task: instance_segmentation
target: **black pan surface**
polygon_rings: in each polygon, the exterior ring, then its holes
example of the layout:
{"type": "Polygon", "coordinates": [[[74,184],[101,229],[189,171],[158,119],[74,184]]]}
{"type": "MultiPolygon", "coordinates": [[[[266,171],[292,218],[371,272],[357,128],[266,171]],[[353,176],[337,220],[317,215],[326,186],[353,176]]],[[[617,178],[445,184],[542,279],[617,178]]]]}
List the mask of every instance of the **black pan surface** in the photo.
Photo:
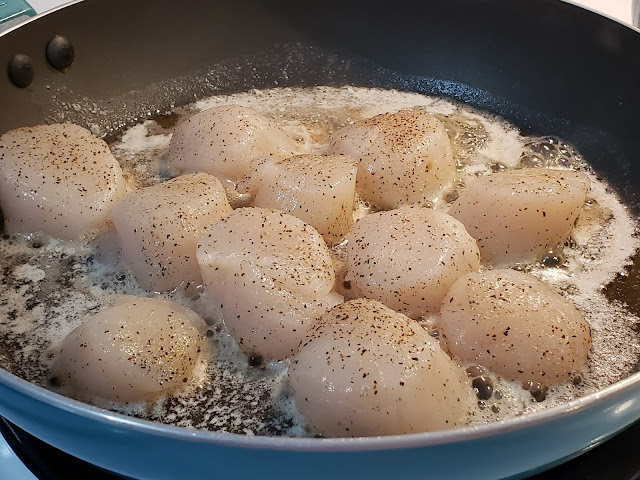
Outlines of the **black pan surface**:
{"type": "Polygon", "coordinates": [[[113,126],[204,95],[261,87],[348,83],[399,88],[452,97],[507,118],[528,133],[557,135],[575,144],[594,166],[621,187],[625,200],[634,200],[636,194],[629,188],[638,178],[640,115],[640,35],[629,27],[557,0],[484,0],[410,1],[359,0],[311,2],[242,0],[231,2],[155,1],[152,8],[147,2],[122,0],[103,1],[91,0],[63,9],[5,35],[0,43],[0,61],[7,63],[18,52],[32,57],[36,76],[31,86],[21,90],[10,83],[7,76],[0,81],[0,133],[17,126],[39,123],[66,112],[66,118],[95,126],[113,126]],[[73,43],[77,60],[63,73],[48,65],[44,54],[47,41],[61,33],[73,43]],[[104,108],[110,119],[86,111],[87,101],[104,108]],[[75,102],[83,111],[79,114],[65,104],[75,102]],[[184,78],[197,73],[199,81],[184,78]]]}

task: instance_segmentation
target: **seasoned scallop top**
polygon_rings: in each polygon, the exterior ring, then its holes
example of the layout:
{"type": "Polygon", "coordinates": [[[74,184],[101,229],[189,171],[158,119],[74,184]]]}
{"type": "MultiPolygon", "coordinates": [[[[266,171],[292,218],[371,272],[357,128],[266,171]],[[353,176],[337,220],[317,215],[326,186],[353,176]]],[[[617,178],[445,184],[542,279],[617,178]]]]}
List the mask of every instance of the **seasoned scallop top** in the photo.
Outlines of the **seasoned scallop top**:
{"type": "Polygon", "coordinates": [[[363,296],[381,301],[386,305],[413,318],[438,311],[446,291],[457,278],[479,268],[479,254],[475,240],[468,234],[462,224],[449,215],[422,207],[403,207],[395,210],[367,215],[358,221],[348,236],[347,255],[347,279],[355,290],[363,296]]]}
{"type": "Polygon", "coordinates": [[[438,200],[441,191],[449,185],[455,177],[456,169],[449,138],[443,125],[438,119],[419,109],[413,109],[390,113],[385,113],[346,126],[331,135],[329,153],[348,155],[358,160],[357,190],[364,199],[384,209],[396,208],[402,205],[414,204],[438,200]]]}
{"type": "Polygon", "coordinates": [[[419,323],[372,300],[358,299],[337,306],[324,315],[311,330],[292,359],[288,374],[294,390],[296,406],[312,425],[324,435],[341,437],[401,434],[453,428],[462,424],[473,403],[471,386],[465,374],[440,348],[419,323]]]}
{"type": "Polygon", "coordinates": [[[10,131],[0,137],[0,202],[5,220],[5,229],[11,233],[16,232],[31,233],[40,232],[62,239],[75,239],[91,230],[104,228],[108,222],[110,210],[127,191],[121,168],[104,141],[92,135],[87,129],[71,124],[56,124],[21,128],[10,131]]]}

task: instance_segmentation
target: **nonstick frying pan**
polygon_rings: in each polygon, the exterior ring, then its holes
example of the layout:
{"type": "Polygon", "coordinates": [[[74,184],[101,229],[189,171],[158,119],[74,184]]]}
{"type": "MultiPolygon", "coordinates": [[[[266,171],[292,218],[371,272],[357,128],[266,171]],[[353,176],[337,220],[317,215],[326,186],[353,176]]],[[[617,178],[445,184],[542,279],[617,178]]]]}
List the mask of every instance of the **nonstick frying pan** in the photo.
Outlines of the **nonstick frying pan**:
{"type": "MultiPolygon", "coordinates": [[[[601,175],[610,181],[635,214],[638,210],[640,142],[640,32],[558,0],[515,2],[510,0],[384,1],[328,1],[307,3],[281,0],[221,2],[90,0],[59,9],[0,36],[0,60],[11,69],[17,53],[34,75],[28,86],[16,87],[7,75],[0,79],[0,133],[19,126],[64,120],[81,124],[104,136],[134,121],[208,95],[275,86],[352,85],[386,87],[447,96],[506,118],[527,133],[558,136],[574,144],[601,175]],[[75,48],[72,65],[60,70],[47,61],[46,46],[55,35],[64,35],[75,48]]],[[[577,455],[640,419],[640,374],[636,374],[600,392],[542,412],[502,422],[450,431],[377,438],[335,439],[300,439],[253,437],[191,430],[126,417],[62,397],[12,375],[11,359],[6,359],[0,372],[0,413],[28,432],[65,451],[106,469],[137,478],[494,478],[524,476],[577,455]]],[[[21,83],[14,70],[13,82],[21,83]]]]}

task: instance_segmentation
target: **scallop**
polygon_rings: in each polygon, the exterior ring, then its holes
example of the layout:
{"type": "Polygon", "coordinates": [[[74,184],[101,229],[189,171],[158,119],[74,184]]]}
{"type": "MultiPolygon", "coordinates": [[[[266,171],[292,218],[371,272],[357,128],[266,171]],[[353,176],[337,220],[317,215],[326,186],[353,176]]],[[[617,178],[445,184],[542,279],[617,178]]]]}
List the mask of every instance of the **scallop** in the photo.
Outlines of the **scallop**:
{"type": "Polygon", "coordinates": [[[234,183],[250,173],[254,160],[259,157],[285,158],[297,154],[297,144],[275,122],[251,108],[234,105],[229,105],[211,108],[195,114],[177,127],[171,139],[168,155],[168,163],[177,168],[183,173],[206,172],[215,175],[224,182],[229,181],[234,183]]]}
{"type": "Polygon", "coordinates": [[[392,209],[402,205],[423,203],[429,201],[437,201],[442,190],[452,183],[456,173],[456,167],[449,138],[443,125],[438,119],[419,109],[382,114],[344,127],[331,135],[329,153],[348,155],[358,160],[357,190],[364,199],[383,209],[392,209]]]}
{"type": "Polygon", "coordinates": [[[447,291],[456,279],[479,268],[479,252],[475,241],[466,231],[462,224],[449,215],[423,207],[409,206],[386,212],[380,212],[366,216],[358,221],[347,238],[347,279],[353,290],[357,290],[361,296],[378,300],[393,309],[415,318],[431,313],[437,313],[447,291]]]}
{"type": "Polygon", "coordinates": [[[188,383],[200,355],[206,324],[196,313],[181,305],[170,301],[146,298],[126,297],[121,303],[105,309],[91,317],[70,333],[63,343],[52,370],[63,386],[82,398],[97,397],[106,400],[124,403],[150,400],[188,383]]]}
{"type": "Polygon", "coordinates": [[[197,245],[200,238],[206,236],[206,227],[214,223],[231,211],[223,186],[216,177],[202,172],[183,176],[129,193],[113,210],[113,218],[124,260],[142,287],[154,291],[166,291],[180,287],[185,288],[202,283],[196,256],[197,245]]]}
{"type": "Polygon", "coordinates": [[[449,429],[464,424],[473,402],[472,388],[463,370],[444,353],[437,342],[414,320],[389,309],[377,301],[358,299],[341,304],[324,315],[313,327],[291,360],[288,376],[293,388],[296,407],[309,423],[323,435],[333,437],[390,435],[449,429]]]}
{"type": "Polygon", "coordinates": [[[197,258],[205,284],[208,301],[215,313],[222,318],[230,333],[244,351],[271,359],[280,360],[291,355],[316,319],[343,300],[341,296],[332,292],[335,275],[329,251],[320,234],[312,227],[292,215],[269,209],[248,207],[238,209],[209,228],[207,237],[201,240],[198,247],[197,258]]]}
{"type": "Polygon", "coordinates": [[[590,326],[574,305],[534,276],[509,269],[500,269],[481,273],[471,273],[457,280],[446,295],[442,306],[439,327],[446,346],[452,355],[464,361],[477,363],[510,380],[538,382],[544,385],[564,382],[585,368],[591,344],[590,326]]]}
{"type": "Polygon", "coordinates": [[[529,168],[509,171],[481,177],[470,183],[451,207],[449,213],[463,223],[471,235],[477,239],[483,262],[497,266],[540,260],[545,254],[568,239],[573,225],[584,204],[591,182],[585,174],[572,171],[529,168]]]}
{"type": "Polygon", "coordinates": [[[94,230],[104,229],[108,226],[110,210],[127,192],[121,168],[104,141],[92,135],[88,130],[72,124],[55,124],[20,128],[8,132],[0,137],[0,203],[4,215],[5,229],[8,233],[42,233],[65,240],[75,239],[94,230]]]}
{"type": "MultiPolygon", "coordinates": [[[[352,226],[357,165],[354,159],[340,155],[327,156],[315,155],[299,155],[280,160],[270,158],[260,162],[251,175],[252,181],[247,182],[246,188],[254,193],[253,206],[277,209],[292,214],[313,226],[323,237],[330,246],[341,242],[352,226]]],[[[238,190],[242,188],[240,183],[238,190]]]]}

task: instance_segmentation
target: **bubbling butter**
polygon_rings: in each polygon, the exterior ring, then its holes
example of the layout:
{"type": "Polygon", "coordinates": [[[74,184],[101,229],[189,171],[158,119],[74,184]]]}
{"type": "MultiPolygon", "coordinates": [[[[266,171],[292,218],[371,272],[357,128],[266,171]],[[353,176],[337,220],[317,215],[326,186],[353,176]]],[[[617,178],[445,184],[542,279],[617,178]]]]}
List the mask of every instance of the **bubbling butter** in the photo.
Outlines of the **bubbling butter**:
{"type": "MultiPolygon", "coordinates": [[[[165,160],[174,124],[195,113],[215,106],[238,105],[251,108],[277,123],[295,141],[295,150],[311,154],[326,153],[331,133],[346,125],[377,115],[407,109],[422,109],[440,119],[452,143],[452,154],[457,167],[454,181],[434,207],[445,213],[472,179],[518,168],[556,168],[580,171],[591,179],[591,189],[567,244],[519,268],[538,277],[578,308],[590,323],[593,339],[589,362],[579,380],[557,385],[521,385],[467,364],[484,396],[469,413],[468,423],[475,424],[533,412],[599,390],[632,374],[640,356],[640,335],[633,329],[640,320],[620,302],[608,300],[603,289],[624,271],[638,247],[636,221],[608,185],[600,180],[572,147],[555,138],[523,137],[516,128],[501,120],[444,99],[397,91],[348,87],[318,87],[307,89],[272,89],[212,97],[172,111],[170,123],[160,118],[147,120],[122,133],[110,146],[130,187],[148,186],[177,175],[165,160]],[[485,397],[490,384],[491,396],[485,397]]],[[[142,290],[119,257],[119,250],[111,242],[113,235],[106,233],[90,242],[57,240],[38,235],[4,235],[0,241],[0,261],[4,287],[0,292],[0,360],[5,369],[37,384],[58,391],[59,380],[48,373],[66,336],[87,317],[117,303],[121,295],[157,296],[142,290]]],[[[269,362],[256,355],[242,353],[225,328],[220,315],[207,307],[207,291],[199,287],[189,290],[164,293],[164,298],[182,303],[200,314],[209,325],[200,361],[191,380],[182,390],[150,403],[115,404],[95,399],[96,403],[116,411],[169,424],[252,435],[314,436],[296,410],[287,376],[289,361],[269,362]]],[[[349,300],[351,289],[345,277],[345,243],[331,248],[337,278],[335,290],[349,300]]],[[[418,319],[433,338],[440,338],[434,313],[418,319]]],[[[378,208],[361,201],[354,208],[354,220],[378,208]]]]}

